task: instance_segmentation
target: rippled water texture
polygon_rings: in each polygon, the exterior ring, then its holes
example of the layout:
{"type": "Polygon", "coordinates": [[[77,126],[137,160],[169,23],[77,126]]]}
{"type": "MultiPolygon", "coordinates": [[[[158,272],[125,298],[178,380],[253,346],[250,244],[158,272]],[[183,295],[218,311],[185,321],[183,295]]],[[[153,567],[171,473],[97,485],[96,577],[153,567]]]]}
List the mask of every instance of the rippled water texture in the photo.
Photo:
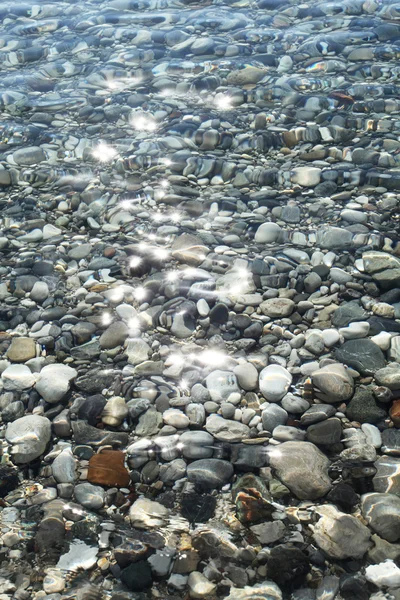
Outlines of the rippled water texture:
{"type": "Polygon", "coordinates": [[[0,186],[12,194],[32,184],[34,203],[45,189],[59,190],[70,205],[74,191],[91,188],[89,201],[101,196],[97,210],[105,221],[130,228],[138,202],[146,199],[160,205],[185,207],[188,195],[195,199],[207,189],[207,197],[221,193],[224,184],[243,193],[266,186],[323,197],[346,187],[363,184],[399,189],[397,134],[399,53],[398,4],[388,1],[311,2],[300,6],[283,0],[190,3],[162,0],[125,1],[117,0],[111,2],[2,4],[0,97],[2,168],[0,172],[0,186]],[[161,179],[169,174],[186,176],[189,189],[176,189],[161,179]],[[106,199],[99,191],[99,180],[116,196],[106,199]],[[111,211],[111,206],[125,197],[124,210],[111,211]]]}

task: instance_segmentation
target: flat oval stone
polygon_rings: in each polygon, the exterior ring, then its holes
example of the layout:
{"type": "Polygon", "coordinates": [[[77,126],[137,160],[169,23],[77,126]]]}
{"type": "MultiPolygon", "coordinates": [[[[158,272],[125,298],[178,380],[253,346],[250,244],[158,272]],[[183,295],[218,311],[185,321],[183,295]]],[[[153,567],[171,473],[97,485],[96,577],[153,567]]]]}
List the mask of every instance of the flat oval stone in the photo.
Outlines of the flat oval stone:
{"type": "Polygon", "coordinates": [[[293,312],[295,307],[295,303],[291,299],[285,298],[271,298],[266,300],[260,304],[260,308],[263,314],[269,317],[274,318],[280,318],[289,316],[293,312]]]}
{"type": "Polygon", "coordinates": [[[187,470],[187,474],[188,480],[200,487],[206,489],[217,489],[228,483],[233,474],[233,467],[230,462],[223,460],[210,458],[210,459],[197,460],[188,465],[187,470]]]}
{"type": "Polygon", "coordinates": [[[215,414],[212,414],[207,418],[205,427],[208,432],[214,436],[217,440],[229,442],[238,442],[250,436],[250,430],[248,426],[236,421],[225,419],[215,414]]]}
{"type": "Polygon", "coordinates": [[[372,375],[381,368],[385,367],[386,363],[385,358],[381,350],[378,346],[368,339],[359,339],[355,340],[350,340],[346,342],[335,351],[335,356],[338,361],[355,369],[364,375],[372,375]]]}
{"type": "Polygon", "coordinates": [[[52,472],[53,476],[58,483],[74,483],[76,476],[76,462],[73,456],[72,452],[70,448],[66,448],[56,457],[52,464],[52,472]]]}
{"type": "Polygon", "coordinates": [[[276,472],[279,478],[292,492],[299,499],[310,500],[319,498],[325,495],[331,488],[331,481],[328,474],[329,459],[313,444],[308,442],[294,441],[288,441],[269,449],[268,453],[270,461],[270,465],[276,472]]]}
{"type": "Polygon", "coordinates": [[[271,222],[266,223],[262,223],[257,230],[254,238],[256,243],[270,243],[274,242],[278,239],[281,229],[281,227],[277,223],[271,222]]]}
{"type": "Polygon", "coordinates": [[[337,418],[332,418],[310,425],[307,430],[307,440],[313,443],[324,446],[328,446],[340,442],[341,438],[342,429],[340,420],[337,418]]]}
{"type": "Polygon", "coordinates": [[[214,439],[212,435],[204,431],[187,431],[180,436],[179,443],[184,457],[190,459],[198,459],[211,458],[213,454],[214,439]]]}

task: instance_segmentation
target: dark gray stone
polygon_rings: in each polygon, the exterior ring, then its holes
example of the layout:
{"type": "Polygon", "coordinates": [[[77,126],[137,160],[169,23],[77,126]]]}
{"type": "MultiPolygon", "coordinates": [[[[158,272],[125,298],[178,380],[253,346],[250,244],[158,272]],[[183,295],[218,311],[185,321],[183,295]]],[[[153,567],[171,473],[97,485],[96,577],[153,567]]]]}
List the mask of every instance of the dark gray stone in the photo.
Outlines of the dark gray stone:
{"type": "Polygon", "coordinates": [[[378,407],[375,401],[375,398],[371,390],[360,388],[356,392],[352,399],[349,403],[346,410],[346,415],[350,420],[362,423],[377,423],[386,417],[386,412],[382,409],[378,407]]]}
{"type": "Polygon", "coordinates": [[[331,418],[309,426],[307,430],[307,440],[318,445],[328,446],[340,442],[342,432],[341,421],[337,418],[331,418]]]}
{"type": "Polygon", "coordinates": [[[353,322],[360,321],[365,321],[369,317],[368,313],[356,302],[349,302],[339,306],[339,308],[334,312],[331,320],[333,325],[338,328],[341,327],[345,327],[353,322]]]}
{"type": "Polygon", "coordinates": [[[187,471],[188,480],[195,484],[202,489],[214,489],[219,488],[228,483],[233,474],[233,465],[228,461],[210,458],[195,461],[188,466],[187,471]]]}
{"type": "Polygon", "coordinates": [[[354,368],[363,375],[372,375],[379,369],[383,368],[386,364],[385,358],[381,349],[369,339],[356,339],[347,341],[335,351],[335,358],[340,362],[354,368]]]}

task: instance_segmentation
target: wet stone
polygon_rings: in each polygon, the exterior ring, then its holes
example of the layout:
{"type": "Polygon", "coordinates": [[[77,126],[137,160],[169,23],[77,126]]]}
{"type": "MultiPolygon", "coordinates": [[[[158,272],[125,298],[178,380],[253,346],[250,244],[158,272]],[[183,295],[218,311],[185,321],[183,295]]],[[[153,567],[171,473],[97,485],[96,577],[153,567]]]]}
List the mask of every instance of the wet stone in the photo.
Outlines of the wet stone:
{"type": "Polygon", "coordinates": [[[105,498],[105,493],[102,487],[93,485],[90,483],[82,483],[75,486],[74,493],[76,501],[86,508],[91,509],[97,509],[101,508],[104,504],[105,498]]]}
{"type": "Polygon", "coordinates": [[[371,534],[370,530],[355,517],[341,512],[331,505],[325,505],[316,510],[321,517],[317,523],[313,527],[313,537],[314,541],[329,557],[341,560],[348,558],[361,558],[371,546],[370,540],[371,534]]]}
{"type": "Polygon", "coordinates": [[[12,445],[11,452],[14,462],[18,464],[28,463],[37,458],[44,452],[51,436],[51,423],[47,418],[36,415],[27,415],[8,424],[5,435],[8,442],[12,445]]]}
{"type": "Polygon", "coordinates": [[[236,376],[232,372],[216,370],[209,374],[206,379],[206,385],[212,400],[218,402],[229,401],[235,404],[240,400],[240,391],[237,382],[236,376]]]}
{"type": "Polygon", "coordinates": [[[216,505],[216,498],[208,494],[188,493],[183,495],[181,501],[181,513],[182,517],[188,520],[191,524],[205,523],[214,516],[216,505]]]}
{"type": "Polygon", "coordinates": [[[317,388],[316,392],[317,397],[323,401],[335,403],[347,400],[353,395],[354,383],[353,379],[344,367],[338,363],[334,363],[326,366],[312,373],[312,382],[317,388]]]}
{"type": "Polygon", "coordinates": [[[291,490],[294,495],[300,499],[314,499],[325,495],[331,489],[331,483],[328,473],[329,460],[315,445],[308,442],[288,441],[270,450],[269,453],[270,465],[276,472],[279,479],[291,490]],[[294,455],[296,458],[295,462],[292,460],[294,455]]]}
{"type": "Polygon", "coordinates": [[[353,421],[357,421],[361,423],[377,423],[385,418],[386,414],[385,410],[377,406],[373,393],[369,390],[360,388],[356,392],[354,396],[350,401],[346,409],[346,414],[349,419],[353,421]]]}
{"type": "Polygon", "coordinates": [[[336,418],[331,418],[309,426],[307,429],[307,440],[317,445],[328,446],[340,442],[341,438],[342,429],[340,420],[336,418]]]}
{"type": "Polygon", "coordinates": [[[396,542],[400,537],[400,498],[394,494],[370,493],[361,497],[361,509],[364,517],[370,525],[373,530],[386,540],[390,542],[396,542]]]}
{"type": "Polygon", "coordinates": [[[382,456],[376,461],[374,465],[377,470],[373,478],[373,486],[375,492],[386,493],[391,493],[398,496],[400,495],[400,458],[393,456],[382,456]]]}
{"type": "Polygon", "coordinates": [[[277,402],[282,399],[289,389],[292,381],[292,376],[285,368],[278,365],[269,365],[260,372],[259,379],[260,391],[266,399],[272,402],[277,402]]]}
{"type": "Polygon", "coordinates": [[[208,459],[196,460],[188,465],[187,472],[188,480],[195,484],[200,489],[211,489],[220,488],[229,481],[233,473],[233,468],[230,462],[217,459],[208,459]]]}
{"type": "Polygon", "coordinates": [[[267,563],[267,576],[274,581],[280,586],[284,587],[293,588],[299,587],[300,584],[304,582],[306,576],[310,568],[308,560],[305,554],[298,548],[283,544],[273,547],[267,563]]]}
{"type": "Polygon", "coordinates": [[[104,450],[101,453],[93,455],[89,461],[89,466],[87,478],[90,483],[110,487],[127,487],[129,484],[130,478],[129,474],[124,465],[124,453],[120,451],[104,450]]]}
{"type": "Polygon", "coordinates": [[[382,433],[382,450],[385,454],[397,456],[400,456],[400,429],[396,429],[385,429],[382,433]]]}
{"type": "Polygon", "coordinates": [[[359,371],[364,375],[370,375],[374,373],[385,366],[385,358],[380,348],[370,340],[364,339],[359,340],[350,340],[346,342],[339,348],[335,352],[336,359],[345,364],[359,371]]]}

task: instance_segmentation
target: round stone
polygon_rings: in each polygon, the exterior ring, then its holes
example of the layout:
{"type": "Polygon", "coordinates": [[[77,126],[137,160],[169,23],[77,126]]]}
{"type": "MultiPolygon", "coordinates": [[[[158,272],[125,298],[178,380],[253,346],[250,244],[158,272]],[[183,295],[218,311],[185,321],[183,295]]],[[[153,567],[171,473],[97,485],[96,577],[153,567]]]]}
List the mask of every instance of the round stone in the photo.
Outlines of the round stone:
{"type": "Polygon", "coordinates": [[[187,427],[190,422],[188,416],[181,411],[180,410],[171,408],[166,410],[163,414],[163,419],[166,424],[174,427],[178,429],[183,429],[187,427]]]}
{"type": "Polygon", "coordinates": [[[312,373],[312,382],[316,389],[315,392],[318,398],[325,402],[334,403],[345,401],[349,399],[353,395],[354,385],[354,381],[344,366],[338,363],[333,363],[323,367],[312,373]]]}
{"type": "Polygon", "coordinates": [[[372,375],[381,368],[385,367],[386,363],[385,358],[381,350],[378,346],[368,339],[359,339],[355,340],[350,340],[345,343],[335,351],[335,356],[338,361],[355,369],[363,375],[372,375]]]}
{"type": "Polygon", "coordinates": [[[271,222],[266,223],[262,223],[257,230],[255,236],[255,242],[263,244],[266,243],[270,243],[274,242],[278,239],[281,229],[281,227],[277,223],[271,222]]]}
{"type": "Polygon", "coordinates": [[[278,365],[269,365],[260,372],[259,381],[260,391],[266,399],[272,402],[279,402],[285,395],[288,391],[292,382],[292,376],[285,368],[278,365]]]}
{"type": "Polygon", "coordinates": [[[256,368],[253,364],[249,363],[241,363],[235,367],[233,371],[237,378],[238,383],[241,388],[247,391],[256,389],[258,384],[258,372],[256,368]]]}
{"type": "Polygon", "coordinates": [[[223,401],[228,401],[237,404],[240,400],[241,396],[237,381],[236,375],[229,371],[214,370],[206,378],[206,385],[212,400],[219,403],[223,401]]]}
{"type": "Polygon", "coordinates": [[[11,365],[3,371],[1,376],[4,387],[5,390],[12,391],[22,391],[27,389],[32,388],[36,381],[36,377],[27,366],[23,365],[11,365]]]}

